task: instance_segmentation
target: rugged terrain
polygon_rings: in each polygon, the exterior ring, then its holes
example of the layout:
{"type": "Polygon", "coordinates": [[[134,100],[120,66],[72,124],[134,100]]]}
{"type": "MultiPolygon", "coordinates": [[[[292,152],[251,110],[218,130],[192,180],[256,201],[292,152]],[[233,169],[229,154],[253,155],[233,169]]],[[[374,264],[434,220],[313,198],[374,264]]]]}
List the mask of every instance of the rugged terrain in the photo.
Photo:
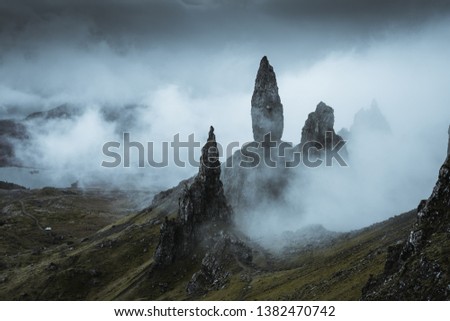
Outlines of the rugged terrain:
{"type": "Polygon", "coordinates": [[[363,299],[370,300],[448,300],[450,296],[450,273],[449,269],[450,245],[450,154],[440,170],[438,180],[429,199],[420,202],[415,223],[407,239],[388,248],[388,254],[383,273],[376,277],[371,277],[363,291],[363,299]]]}
{"type": "Polygon", "coordinates": [[[154,263],[154,255],[160,239],[160,228],[166,217],[174,218],[178,215],[176,207],[168,198],[159,206],[140,212],[129,211],[128,195],[119,192],[103,193],[96,191],[85,191],[49,188],[40,190],[1,190],[2,218],[0,222],[1,235],[0,286],[0,299],[5,300],[64,300],[159,299],[251,300],[256,299],[318,299],[359,300],[362,290],[370,275],[382,273],[388,247],[406,238],[415,218],[415,212],[406,213],[362,230],[343,234],[322,245],[315,245],[302,242],[279,255],[266,251],[248,240],[246,244],[252,248],[252,263],[247,265],[225,257],[221,265],[227,268],[229,274],[225,283],[200,295],[190,295],[186,289],[193,275],[202,269],[202,250],[167,267],[155,279],[151,267],[154,263]]]}

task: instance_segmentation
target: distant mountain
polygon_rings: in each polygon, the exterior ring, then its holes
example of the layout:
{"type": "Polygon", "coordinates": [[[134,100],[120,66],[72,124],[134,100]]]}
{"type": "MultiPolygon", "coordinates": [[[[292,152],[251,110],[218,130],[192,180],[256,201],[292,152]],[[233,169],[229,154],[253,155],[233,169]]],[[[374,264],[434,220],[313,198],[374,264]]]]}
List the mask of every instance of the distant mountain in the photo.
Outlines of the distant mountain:
{"type": "Polygon", "coordinates": [[[46,119],[44,120],[53,119],[65,119],[72,118],[81,114],[81,113],[80,109],[76,107],[69,104],[63,104],[59,106],[54,108],[47,111],[40,111],[29,114],[25,119],[27,121],[41,119],[46,119]]]}
{"type": "Polygon", "coordinates": [[[15,184],[13,183],[2,181],[0,181],[0,189],[7,190],[13,190],[22,189],[26,189],[26,188],[20,185],[15,184]]]}
{"type": "Polygon", "coordinates": [[[28,134],[25,126],[21,122],[14,120],[10,120],[0,120],[0,167],[13,166],[20,165],[18,161],[15,159],[14,144],[17,141],[23,140],[28,138],[28,134]]]}
{"type": "Polygon", "coordinates": [[[353,123],[350,128],[350,132],[356,135],[361,132],[371,132],[390,133],[391,129],[389,124],[385,117],[382,113],[378,106],[378,103],[374,100],[372,103],[370,108],[366,109],[361,109],[355,114],[353,123]]]}

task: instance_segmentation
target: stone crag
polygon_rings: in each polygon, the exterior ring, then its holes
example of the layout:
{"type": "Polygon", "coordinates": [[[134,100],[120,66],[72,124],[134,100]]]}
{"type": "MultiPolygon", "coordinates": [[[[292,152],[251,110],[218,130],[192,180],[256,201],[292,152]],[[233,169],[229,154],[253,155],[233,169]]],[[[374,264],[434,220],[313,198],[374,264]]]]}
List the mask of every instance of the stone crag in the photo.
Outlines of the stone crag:
{"type": "Polygon", "coordinates": [[[362,300],[450,300],[450,277],[449,273],[450,237],[450,154],[439,171],[438,180],[429,199],[421,201],[418,207],[417,219],[407,240],[389,247],[383,273],[377,277],[371,276],[362,292],[362,300]]]}
{"type": "Polygon", "coordinates": [[[154,263],[152,272],[163,270],[180,261],[194,257],[200,254],[204,256],[201,262],[200,270],[193,275],[186,289],[189,295],[200,295],[212,289],[218,289],[226,284],[231,274],[229,267],[235,262],[251,262],[251,249],[233,232],[232,217],[232,210],[226,200],[222,183],[220,179],[221,169],[218,150],[213,127],[211,126],[207,142],[202,149],[199,172],[189,186],[187,181],[180,196],[178,215],[176,219],[166,219],[161,226],[159,242],[154,255],[154,263]],[[248,259],[242,259],[242,256],[248,259]]]}
{"type": "Polygon", "coordinates": [[[272,141],[280,141],[283,133],[283,106],[279,95],[275,73],[266,56],[264,56],[260,63],[259,69],[257,73],[253,95],[251,101],[251,113],[252,121],[253,137],[256,142],[262,142],[265,135],[270,134],[272,141]]]}
{"type": "Polygon", "coordinates": [[[320,102],[317,106],[315,111],[309,114],[302,131],[300,145],[301,146],[309,142],[318,143],[320,148],[330,149],[335,146],[340,142],[343,141],[342,137],[336,134],[334,128],[334,109],[322,102],[320,102]]]}
{"type": "Polygon", "coordinates": [[[230,224],[232,211],[226,200],[220,178],[220,174],[221,170],[218,151],[214,133],[214,129],[211,125],[208,140],[202,149],[199,172],[190,185],[185,184],[179,200],[178,218],[170,220],[168,219],[162,224],[159,243],[155,253],[155,265],[161,267],[173,263],[176,258],[182,258],[191,254],[194,248],[200,241],[201,237],[199,234],[205,224],[215,227],[230,224]]]}

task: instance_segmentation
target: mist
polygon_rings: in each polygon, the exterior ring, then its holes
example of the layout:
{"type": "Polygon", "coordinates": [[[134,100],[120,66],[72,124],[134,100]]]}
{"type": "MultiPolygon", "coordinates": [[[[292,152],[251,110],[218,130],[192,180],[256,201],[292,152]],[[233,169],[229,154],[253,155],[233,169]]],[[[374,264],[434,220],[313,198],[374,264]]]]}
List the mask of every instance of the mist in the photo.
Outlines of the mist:
{"type": "MultiPolygon", "coordinates": [[[[429,196],[446,153],[450,95],[449,27],[448,6],[440,2],[400,1],[382,1],[375,5],[368,1],[336,1],[325,6],[323,0],[312,3],[304,1],[191,1],[134,1],[126,7],[122,1],[113,1],[106,7],[102,1],[67,1],[64,5],[45,0],[40,6],[29,0],[0,6],[2,21],[0,25],[0,118],[23,119],[32,112],[49,110],[63,104],[74,106],[80,113],[69,119],[55,119],[43,122],[32,120],[25,121],[31,138],[26,144],[16,143],[16,155],[25,166],[40,169],[39,183],[28,182],[37,176],[16,181],[30,187],[55,186],[64,187],[77,180],[82,187],[103,186],[127,189],[146,189],[156,191],[173,186],[196,173],[197,167],[176,167],[171,157],[167,168],[138,168],[136,152],[131,167],[103,168],[101,162],[108,159],[102,153],[103,143],[110,141],[122,142],[123,132],[129,132],[131,139],[143,143],[154,142],[156,161],[161,157],[161,142],[171,142],[177,133],[185,141],[191,132],[203,146],[210,125],[214,126],[217,139],[223,146],[235,141],[241,145],[252,140],[250,102],[260,57],[267,55],[276,72],[285,118],[283,140],[297,144],[307,116],[321,100],[335,109],[335,131],[352,126],[354,115],[362,108],[369,108],[374,98],[390,126],[391,133],[359,133],[348,140],[349,166],[298,171],[281,203],[264,205],[247,214],[241,225],[247,234],[256,238],[265,235],[279,235],[287,230],[294,231],[310,224],[322,224],[328,229],[342,231],[363,227],[416,207],[420,200],[429,196]]],[[[10,172],[0,174],[11,180],[10,172]]],[[[195,157],[200,158],[200,147],[195,157]]]]}

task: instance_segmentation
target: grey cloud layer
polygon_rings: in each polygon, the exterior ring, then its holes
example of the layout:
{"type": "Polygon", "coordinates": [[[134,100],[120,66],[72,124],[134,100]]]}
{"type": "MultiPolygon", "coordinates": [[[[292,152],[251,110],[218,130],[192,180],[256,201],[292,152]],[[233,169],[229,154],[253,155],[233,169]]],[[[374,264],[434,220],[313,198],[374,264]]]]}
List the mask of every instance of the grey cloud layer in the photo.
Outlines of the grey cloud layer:
{"type": "Polygon", "coordinates": [[[195,0],[173,1],[102,1],[98,0],[88,1],[11,1],[0,5],[0,25],[3,33],[18,34],[27,27],[45,24],[59,16],[63,18],[60,26],[33,36],[29,41],[36,41],[52,37],[63,40],[66,34],[71,35],[70,26],[64,24],[63,21],[72,21],[79,25],[86,25],[94,38],[103,39],[120,46],[161,45],[200,45],[204,46],[219,45],[224,42],[238,42],[243,40],[260,42],[281,40],[273,37],[282,30],[285,37],[294,37],[296,33],[305,34],[322,30],[326,34],[356,37],[379,33],[388,28],[411,28],[439,15],[447,15],[450,11],[450,2],[435,0],[428,1],[410,0],[378,1],[344,0],[330,1],[325,0],[307,1],[303,0],[251,1],[205,1],[195,0]]]}

